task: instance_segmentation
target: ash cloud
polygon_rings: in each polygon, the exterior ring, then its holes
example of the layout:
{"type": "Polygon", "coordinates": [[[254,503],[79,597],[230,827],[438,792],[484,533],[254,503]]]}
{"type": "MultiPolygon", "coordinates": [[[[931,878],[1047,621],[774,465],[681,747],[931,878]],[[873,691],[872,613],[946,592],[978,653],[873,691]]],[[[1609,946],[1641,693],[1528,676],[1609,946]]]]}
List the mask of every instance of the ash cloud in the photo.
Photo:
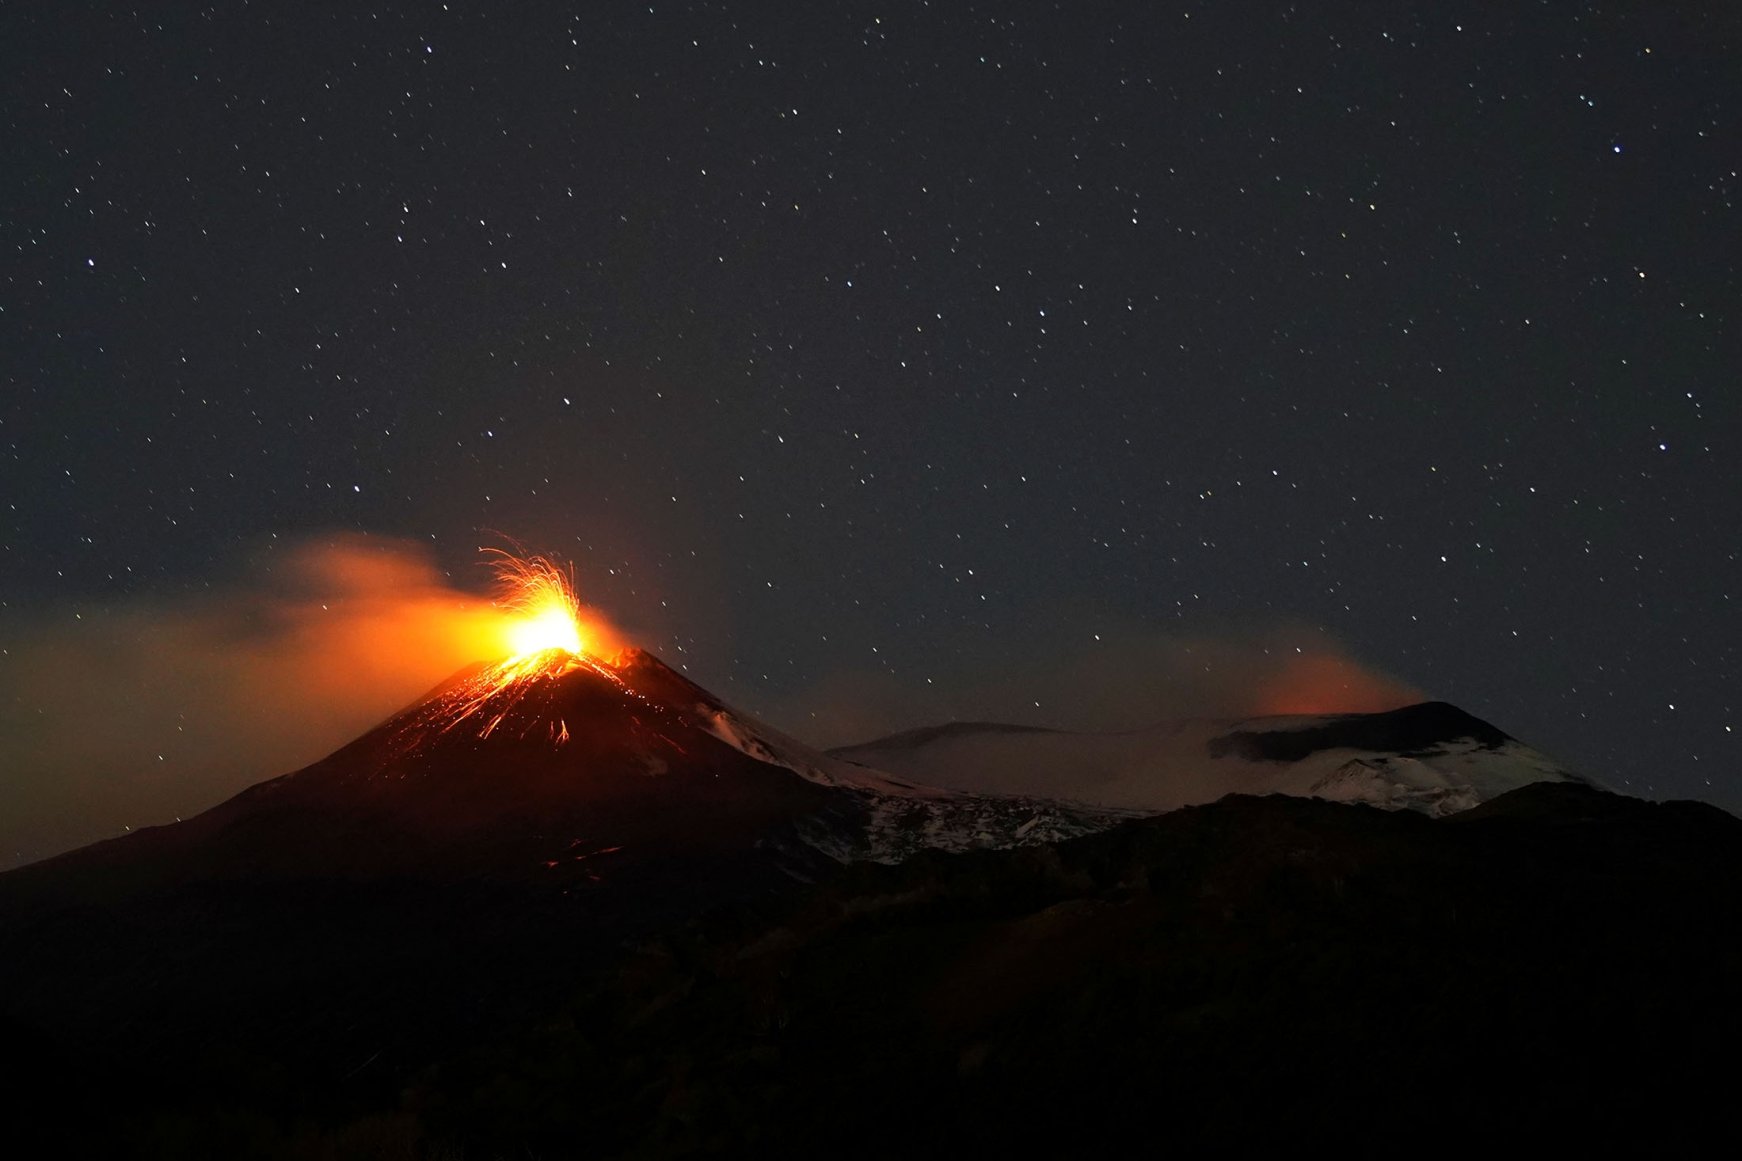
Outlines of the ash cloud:
{"type": "Polygon", "coordinates": [[[426,549],[409,542],[346,536],[307,541],[263,553],[235,584],[179,598],[6,611],[0,634],[0,866],[14,865],[118,833],[196,813],[249,785],[314,761],[409,703],[459,667],[497,652],[501,618],[488,599],[455,587],[436,567],[426,549]]]}

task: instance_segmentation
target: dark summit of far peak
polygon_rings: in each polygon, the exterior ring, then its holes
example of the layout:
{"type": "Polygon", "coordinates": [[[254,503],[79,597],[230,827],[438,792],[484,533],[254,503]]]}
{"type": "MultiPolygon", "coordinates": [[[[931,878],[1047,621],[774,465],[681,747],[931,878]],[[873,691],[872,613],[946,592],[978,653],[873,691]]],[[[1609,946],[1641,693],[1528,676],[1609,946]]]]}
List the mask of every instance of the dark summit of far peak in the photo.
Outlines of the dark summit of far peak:
{"type": "Polygon", "coordinates": [[[1513,739],[1503,731],[1461,709],[1444,701],[1429,701],[1379,713],[1351,714],[1327,719],[1313,725],[1275,730],[1243,729],[1212,739],[1208,746],[1211,757],[1234,755],[1250,760],[1292,762],[1322,750],[1342,748],[1419,756],[1451,742],[1470,740],[1485,749],[1494,749],[1513,739]]]}

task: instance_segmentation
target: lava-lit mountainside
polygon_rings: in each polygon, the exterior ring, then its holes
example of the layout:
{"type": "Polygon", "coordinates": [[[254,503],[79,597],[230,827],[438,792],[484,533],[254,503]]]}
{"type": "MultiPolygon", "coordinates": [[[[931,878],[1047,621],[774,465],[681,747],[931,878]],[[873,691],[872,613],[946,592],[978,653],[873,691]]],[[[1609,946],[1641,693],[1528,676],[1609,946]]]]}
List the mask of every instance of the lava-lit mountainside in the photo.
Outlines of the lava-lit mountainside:
{"type": "Polygon", "coordinates": [[[1315,716],[1280,716],[1238,720],[1192,719],[1126,733],[1088,734],[987,723],[957,723],[917,730],[830,751],[831,756],[930,784],[970,792],[1038,795],[1156,813],[1216,800],[1226,794],[1287,794],[1444,815],[1464,810],[1516,788],[1540,781],[1590,781],[1477,717],[1442,702],[1429,702],[1380,713],[1315,716]]]}
{"type": "Polygon", "coordinates": [[[749,756],[699,728],[684,701],[661,700],[682,681],[649,655],[633,655],[620,670],[552,654],[509,685],[496,682],[488,665],[462,672],[421,701],[303,770],[255,785],[205,813],[172,825],[143,830],[1,876],[0,891],[23,883],[80,882],[90,874],[127,893],[184,882],[407,876],[437,880],[547,881],[572,877],[580,854],[621,863],[680,850],[693,857],[748,851],[772,831],[833,804],[830,789],[749,756]],[[126,879],[107,877],[123,867],[126,879]]]}
{"type": "Polygon", "coordinates": [[[925,845],[951,849],[1062,837],[1116,821],[1118,814],[1074,811],[1030,798],[976,796],[918,786],[824,756],[736,711],[648,653],[630,649],[611,664],[554,649],[519,659],[505,678],[502,664],[464,670],[407,709],[313,765],[252,787],[204,813],[173,825],[145,829],[0,876],[0,900],[39,884],[45,893],[78,895],[89,882],[92,898],[194,881],[401,876],[549,883],[596,882],[604,871],[679,855],[688,859],[751,855],[801,878],[817,871],[820,862],[867,858],[890,861],[925,845]]]}

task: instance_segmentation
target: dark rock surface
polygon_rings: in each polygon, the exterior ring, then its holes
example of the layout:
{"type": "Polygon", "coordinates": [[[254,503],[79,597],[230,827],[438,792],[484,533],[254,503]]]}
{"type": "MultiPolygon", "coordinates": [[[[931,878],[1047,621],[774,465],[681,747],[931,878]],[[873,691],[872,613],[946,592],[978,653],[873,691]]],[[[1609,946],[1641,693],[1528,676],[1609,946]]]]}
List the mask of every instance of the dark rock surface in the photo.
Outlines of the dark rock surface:
{"type": "Polygon", "coordinates": [[[1295,762],[1321,750],[1341,748],[1398,753],[1406,757],[1432,753],[1439,746],[1467,739],[1484,748],[1495,748],[1513,739],[1492,725],[1446,702],[1425,702],[1382,713],[1346,715],[1330,722],[1297,729],[1237,731],[1212,740],[1208,749],[1214,758],[1232,754],[1254,761],[1295,762]]]}

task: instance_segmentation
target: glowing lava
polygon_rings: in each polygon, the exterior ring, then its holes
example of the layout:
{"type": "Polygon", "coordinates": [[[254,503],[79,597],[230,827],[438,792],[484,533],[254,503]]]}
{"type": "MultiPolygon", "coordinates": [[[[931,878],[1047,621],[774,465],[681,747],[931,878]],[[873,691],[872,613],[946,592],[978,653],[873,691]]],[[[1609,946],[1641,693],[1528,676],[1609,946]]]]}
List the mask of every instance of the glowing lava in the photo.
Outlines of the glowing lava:
{"type": "Polygon", "coordinates": [[[583,653],[578,625],[565,610],[551,609],[524,623],[515,625],[509,632],[515,656],[552,649],[559,649],[572,654],[583,653]]]}
{"type": "Polygon", "coordinates": [[[513,711],[524,696],[546,679],[554,679],[578,668],[587,668],[621,685],[622,681],[611,666],[589,651],[571,570],[546,557],[488,548],[498,585],[497,607],[507,615],[503,633],[510,655],[460,682],[437,700],[431,722],[442,734],[471,719],[478,721],[478,737],[488,737],[513,716],[522,737],[541,727],[558,746],[569,740],[567,722],[543,719],[533,713],[514,715],[513,711]]]}

